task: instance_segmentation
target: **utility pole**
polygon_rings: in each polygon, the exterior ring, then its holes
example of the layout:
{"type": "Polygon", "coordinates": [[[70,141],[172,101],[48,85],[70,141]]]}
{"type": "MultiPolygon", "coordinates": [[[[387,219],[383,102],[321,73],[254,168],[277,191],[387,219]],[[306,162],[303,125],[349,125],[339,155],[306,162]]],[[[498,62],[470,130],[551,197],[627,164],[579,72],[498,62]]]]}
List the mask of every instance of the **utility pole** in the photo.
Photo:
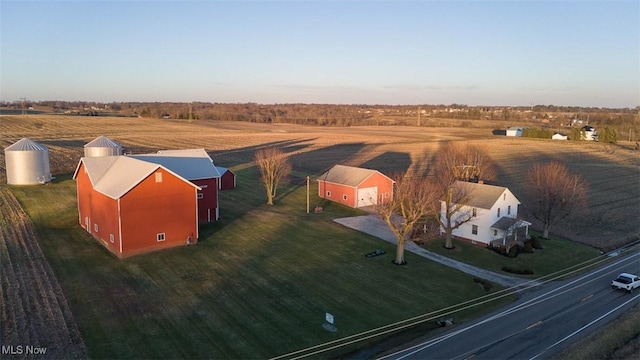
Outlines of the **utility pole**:
{"type": "Polygon", "coordinates": [[[421,107],[419,107],[418,112],[418,117],[417,126],[420,127],[421,125],[421,107]]]}
{"type": "Polygon", "coordinates": [[[22,97],[20,98],[21,102],[21,115],[26,115],[26,111],[25,104],[26,98],[24,97],[22,97]]]}
{"type": "Polygon", "coordinates": [[[310,178],[308,175],[306,178],[306,185],[307,189],[306,198],[306,209],[307,215],[310,211],[310,203],[309,198],[310,182],[310,178]]]}

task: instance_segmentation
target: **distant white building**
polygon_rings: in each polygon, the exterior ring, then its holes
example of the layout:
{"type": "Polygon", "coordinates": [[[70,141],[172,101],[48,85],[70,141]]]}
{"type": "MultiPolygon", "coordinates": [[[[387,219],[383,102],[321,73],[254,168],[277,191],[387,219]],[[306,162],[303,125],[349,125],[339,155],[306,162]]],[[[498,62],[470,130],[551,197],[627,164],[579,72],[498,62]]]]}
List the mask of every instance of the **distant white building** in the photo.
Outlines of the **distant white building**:
{"type": "Polygon", "coordinates": [[[552,139],[555,140],[568,140],[568,136],[562,133],[555,133],[552,135],[552,139]]]}
{"type": "Polygon", "coordinates": [[[598,141],[598,135],[596,129],[588,125],[582,127],[580,132],[581,134],[581,140],[592,141],[598,141]]]}
{"type": "Polygon", "coordinates": [[[506,136],[522,137],[523,128],[521,127],[511,127],[506,130],[506,136]]]}

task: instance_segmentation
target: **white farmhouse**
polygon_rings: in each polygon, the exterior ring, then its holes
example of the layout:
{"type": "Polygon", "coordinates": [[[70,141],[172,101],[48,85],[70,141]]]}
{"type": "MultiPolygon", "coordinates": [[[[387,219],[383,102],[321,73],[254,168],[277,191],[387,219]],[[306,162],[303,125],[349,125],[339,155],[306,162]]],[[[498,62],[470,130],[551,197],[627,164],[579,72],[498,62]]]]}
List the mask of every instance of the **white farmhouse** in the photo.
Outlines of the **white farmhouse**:
{"type": "MultiPolygon", "coordinates": [[[[458,239],[465,240],[474,244],[505,244],[515,241],[524,241],[528,236],[528,227],[531,223],[517,218],[519,201],[508,188],[478,183],[458,182],[454,185],[463,188],[470,198],[466,206],[462,207],[452,218],[453,223],[458,219],[465,219],[471,216],[471,220],[452,231],[452,235],[458,239]]],[[[445,220],[445,202],[441,200],[441,220],[445,220]]],[[[441,229],[442,234],[445,229],[441,229]]]]}

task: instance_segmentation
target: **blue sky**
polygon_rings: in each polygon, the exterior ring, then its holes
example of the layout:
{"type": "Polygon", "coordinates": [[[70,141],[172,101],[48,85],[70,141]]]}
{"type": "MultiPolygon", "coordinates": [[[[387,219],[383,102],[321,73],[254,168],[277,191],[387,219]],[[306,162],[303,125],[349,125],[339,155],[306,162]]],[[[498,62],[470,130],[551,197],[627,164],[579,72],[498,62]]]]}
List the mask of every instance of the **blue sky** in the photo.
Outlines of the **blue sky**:
{"type": "Polygon", "coordinates": [[[297,103],[522,105],[545,104],[606,107],[634,107],[640,105],[640,1],[222,1],[1,1],[0,6],[0,100],[13,101],[23,97],[33,100],[138,101],[297,103]]]}

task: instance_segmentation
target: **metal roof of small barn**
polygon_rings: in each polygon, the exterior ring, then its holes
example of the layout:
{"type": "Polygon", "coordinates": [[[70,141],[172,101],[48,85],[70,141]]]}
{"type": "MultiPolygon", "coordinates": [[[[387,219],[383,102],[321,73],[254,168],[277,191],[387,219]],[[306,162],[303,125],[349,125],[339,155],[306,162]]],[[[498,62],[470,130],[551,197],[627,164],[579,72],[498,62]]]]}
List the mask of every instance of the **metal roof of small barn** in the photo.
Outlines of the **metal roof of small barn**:
{"type": "Polygon", "coordinates": [[[36,142],[28,138],[22,138],[22,139],[4,149],[7,151],[47,151],[48,149],[47,147],[36,142]]]}
{"type": "Polygon", "coordinates": [[[316,179],[323,181],[355,187],[374,174],[380,171],[370,169],[354,167],[342,165],[336,165],[316,179]]]}
{"type": "Polygon", "coordinates": [[[145,154],[141,155],[130,155],[129,157],[160,165],[176,173],[187,180],[197,180],[215,178],[219,178],[220,174],[209,157],[197,157],[177,156],[161,154],[145,154]]]}
{"type": "Polygon", "coordinates": [[[109,148],[120,148],[121,146],[120,144],[112,140],[105,136],[100,136],[83,146],[86,147],[90,147],[109,148]]]}
{"type": "Polygon", "coordinates": [[[454,186],[460,187],[464,187],[471,197],[467,204],[468,206],[486,209],[490,209],[504,192],[509,190],[505,187],[491,185],[458,181],[454,186]]]}

